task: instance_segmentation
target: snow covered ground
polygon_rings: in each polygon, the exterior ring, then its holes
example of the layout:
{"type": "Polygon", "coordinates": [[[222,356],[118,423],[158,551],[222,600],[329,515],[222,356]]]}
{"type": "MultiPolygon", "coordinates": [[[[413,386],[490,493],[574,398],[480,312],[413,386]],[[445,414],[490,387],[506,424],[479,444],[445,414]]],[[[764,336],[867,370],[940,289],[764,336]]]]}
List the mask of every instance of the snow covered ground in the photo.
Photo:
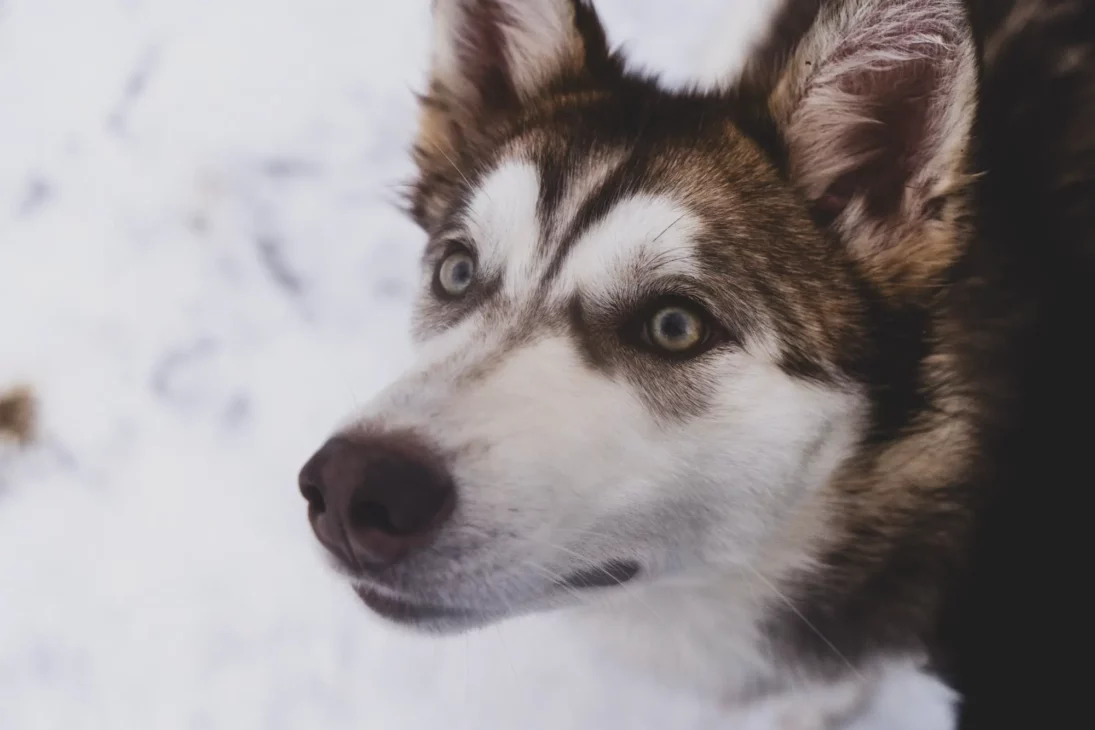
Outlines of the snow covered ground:
{"type": "MultiPolygon", "coordinates": [[[[532,618],[445,641],[402,634],[372,618],[321,561],[295,487],[296,470],[332,425],[398,371],[407,358],[406,325],[422,235],[395,209],[413,123],[413,89],[421,88],[428,24],[428,0],[0,0],[0,390],[24,381],[36,388],[43,406],[40,439],[26,452],[0,444],[0,730],[262,730],[458,728],[500,730],[722,727],[712,709],[633,677],[577,642],[554,615],[532,618]]],[[[627,40],[634,57],[680,80],[704,57],[700,47],[717,30],[732,42],[745,26],[718,24],[734,1],[751,18],[759,0],[599,0],[612,39],[627,40]]]]}

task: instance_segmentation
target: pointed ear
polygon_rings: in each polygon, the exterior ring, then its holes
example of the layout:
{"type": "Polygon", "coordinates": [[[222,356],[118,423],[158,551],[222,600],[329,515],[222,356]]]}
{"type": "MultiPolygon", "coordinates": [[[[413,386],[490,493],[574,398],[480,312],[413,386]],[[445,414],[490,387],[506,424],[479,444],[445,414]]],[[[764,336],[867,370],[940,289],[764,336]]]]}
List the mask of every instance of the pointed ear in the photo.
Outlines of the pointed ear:
{"type": "MultiPolygon", "coordinates": [[[[810,1],[812,24],[790,45],[771,38],[767,47],[780,53],[776,67],[768,61],[752,64],[754,79],[762,77],[758,69],[770,68],[767,105],[784,142],[788,175],[808,202],[817,221],[833,230],[860,260],[868,274],[887,288],[917,286],[943,271],[960,254],[962,217],[968,182],[968,149],[975,110],[976,70],[972,36],[961,0],[839,0],[821,5],[810,1]]],[[[792,24],[803,19],[791,15],[792,24]]]]}
{"type": "Polygon", "coordinates": [[[457,167],[465,165],[491,124],[514,113],[562,79],[605,70],[609,57],[604,32],[587,0],[433,0],[434,27],[429,92],[423,97],[415,152],[420,176],[412,196],[412,211],[419,223],[428,228],[443,208],[445,190],[461,179],[457,167]]]}

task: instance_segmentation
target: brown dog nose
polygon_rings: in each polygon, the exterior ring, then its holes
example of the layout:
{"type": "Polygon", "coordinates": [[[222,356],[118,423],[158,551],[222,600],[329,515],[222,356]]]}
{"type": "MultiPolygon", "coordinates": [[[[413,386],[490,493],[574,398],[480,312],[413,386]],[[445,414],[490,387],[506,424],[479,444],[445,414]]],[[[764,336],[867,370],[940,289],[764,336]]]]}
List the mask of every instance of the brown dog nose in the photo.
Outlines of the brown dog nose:
{"type": "Polygon", "coordinates": [[[307,501],[310,522],[319,541],[332,553],[352,568],[365,569],[391,565],[431,540],[437,527],[453,512],[455,489],[451,478],[436,455],[420,441],[407,434],[381,434],[368,436],[341,436],[330,439],[305,465],[299,475],[300,491],[307,501]]]}

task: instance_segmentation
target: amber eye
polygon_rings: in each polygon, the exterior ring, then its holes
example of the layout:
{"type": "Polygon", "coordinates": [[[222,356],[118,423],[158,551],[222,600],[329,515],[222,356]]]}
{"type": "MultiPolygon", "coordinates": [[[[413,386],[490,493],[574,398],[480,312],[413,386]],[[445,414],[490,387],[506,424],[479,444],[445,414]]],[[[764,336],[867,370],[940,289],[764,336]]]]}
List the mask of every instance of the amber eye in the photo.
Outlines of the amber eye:
{"type": "Polygon", "coordinates": [[[670,353],[681,354],[696,347],[705,341],[707,334],[706,325],[702,317],[695,312],[682,306],[672,305],[659,310],[648,320],[647,329],[650,342],[657,347],[670,353]]]}
{"type": "Polygon", "coordinates": [[[453,297],[461,296],[469,289],[475,278],[476,268],[475,261],[471,254],[464,250],[460,250],[451,253],[443,259],[437,270],[436,279],[437,285],[444,294],[453,297]]]}

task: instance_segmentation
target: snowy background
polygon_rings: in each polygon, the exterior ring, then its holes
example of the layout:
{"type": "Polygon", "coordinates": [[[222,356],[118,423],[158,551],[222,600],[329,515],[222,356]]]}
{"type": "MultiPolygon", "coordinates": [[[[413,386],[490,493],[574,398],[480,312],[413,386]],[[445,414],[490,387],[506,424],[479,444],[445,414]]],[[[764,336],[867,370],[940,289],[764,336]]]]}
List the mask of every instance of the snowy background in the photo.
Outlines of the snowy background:
{"type": "MultiPolygon", "coordinates": [[[[323,564],[295,486],[296,470],[337,421],[399,371],[409,355],[405,332],[422,235],[396,210],[398,187],[410,173],[407,150],[427,52],[428,0],[0,0],[0,390],[28,382],[42,401],[40,437],[28,450],[0,442],[0,730],[220,730],[465,729],[500,730],[723,727],[712,709],[630,675],[569,635],[558,616],[535,617],[449,640],[407,636],[372,618],[323,564]]],[[[762,3],[757,0],[599,0],[612,40],[626,41],[633,57],[679,81],[711,59],[730,59],[762,3]],[[703,52],[714,36],[724,40],[712,56],[703,52]],[[742,22],[727,22],[727,8],[737,5],[742,22]]]]}

